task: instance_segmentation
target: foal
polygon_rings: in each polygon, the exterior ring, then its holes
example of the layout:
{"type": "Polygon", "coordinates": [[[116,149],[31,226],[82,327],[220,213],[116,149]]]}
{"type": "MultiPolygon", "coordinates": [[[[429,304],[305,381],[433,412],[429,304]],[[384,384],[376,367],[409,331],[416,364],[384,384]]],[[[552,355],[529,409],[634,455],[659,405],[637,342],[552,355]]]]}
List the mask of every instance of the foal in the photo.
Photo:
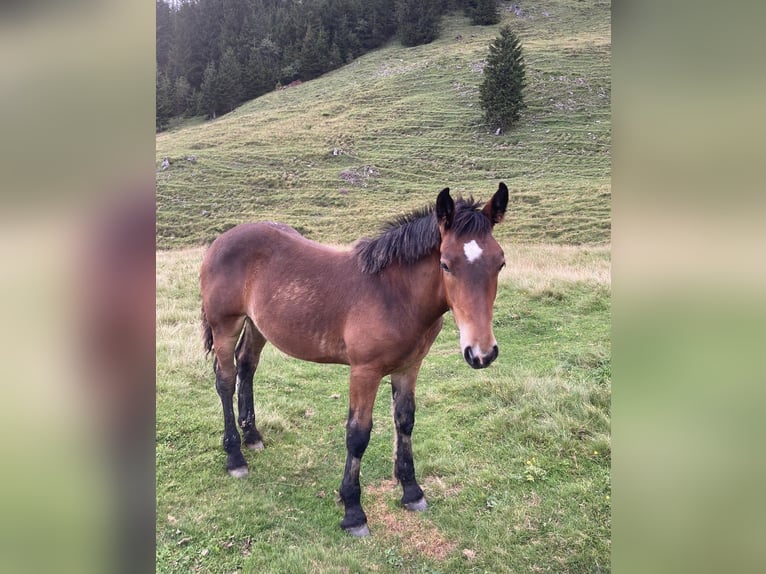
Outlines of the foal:
{"type": "Polygon", "coordinates": [[[238,419],[246,447],[260,451],[264,445],[255,424],[252,385],[260,354],[267,341],[290,356],[309,361],[350,365],[349,412],[346,430],[347,457],[340,492],[346,513],[340,526],[354,536],[368,536],[367,518],[360,503],[359,465],[370,438],[374,400],[382,377],[391,375],[395,429],[395,475],[403,488],[402,504],[409,510],[422,511],[428,506],[415,477],[411,445],[415,408],[414,390],[420,366],[442,326],[443,316],[451,308],[459,329],[461,353],[472,368],[487,368],[499,354],[491,327],[499,271],[505,265],[503,251],[492,236],[492,227],[503,219],[508,201],[508,188],[501,182],[496,193],[483,207],[471,199],[452,201],[448,187],[439,193],[435,206],[399,218],[375,238],[359,240],[351,251],[342,251],[310,241],[288,226],[269,222],[240,225],[220,235],[207,251],[200,272],[205,348],[215,353],[214,370],[224,418],[223,446],[227,456],[227,471],[234,477],[245,477],[248,471],[234,417],[233,396],[238,382],[238,419]]]}

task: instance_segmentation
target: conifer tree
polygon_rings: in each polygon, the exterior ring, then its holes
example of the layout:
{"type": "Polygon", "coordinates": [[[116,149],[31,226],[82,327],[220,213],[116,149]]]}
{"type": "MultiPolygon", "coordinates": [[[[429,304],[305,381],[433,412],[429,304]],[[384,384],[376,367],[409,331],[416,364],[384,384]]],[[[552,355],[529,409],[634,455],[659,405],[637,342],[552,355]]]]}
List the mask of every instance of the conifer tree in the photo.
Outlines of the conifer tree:
{"type": "Polygon", "coordinates": [[[353,60],[357,54],[361,52],[361,45],[357,36],[350,28],[348,16],[344,13],[338,20],[334,30],[334,38],[331,47],[331,52],[337,47],[340,55],[339,63],[349,62],[353,60]]]}
{"type": "Polygon", "coordinates": [[[209,62],[204,71],[203,78],[200,89],[200,93],[199,102],[200,108],[197,112],[205,115],[209,118],[215,118],[220,107],[217,82],[218,76],[214,62],[209,62]]]}
{"type": "Polygon", "coordinates": [[[498,7],[498,0],[474,0],[472,3],[471,15],[472,23],[476,25],[492,25],[500,22],[500,13],[498,7]]]}
{"type": "Polygon", "coordinates": [[[485,120],[491,127],[506,130],[519,120],[521,111],[526,107],[523,96],[525,85],[525,67],[521,44],[509,26],[504,26],[500,31],[500,36],[495,39],[489,48],[489,53],[483,73],[484,78],[479,88],[481,106],[485,113],[485,120]]]}
{"type": "Polygon", "coordinates": [[[300,75],[302,79],[309,80],[317,77],[329,68],[327,65],[329,50],[326,32],[320,23],[318,32],[315,28],[313,24],[308,24],[301,46],[300,55],[300,75]]]}
{"type": "Polygon", "coordinates": [[[155,93],[156,101],[156,128],[159,132],[167,127],[169,119],[173,116],[173,99],[172,86],[166,74],[158,71],[156,75],[156,89],[155,93]]]}
{"type": "Polygon", "coordinates": [[[217,88],[219,107],[219,111],[226,114],[242,102],[243,85],[242,78],[242,70],[233,48],[229,47],[224,52],[218,68],[217,80],[218,84],[217,88]]]}
{"type": "Polygon", "coordinates": [[[169,53],[173,36],[173,16],[169,3],[164,0],[156,0],[156,17],[155,24],[156,28],[155,37],[155,46],[157,69],[162,72],[166,71],[168,64],[169,53]]]}
{"type": "Polygon", "coordinates": [[[245,88],[245,100],[257,97],[274,89],[279,79],[280,61],[280,49],[271,38],[267,36],[251,48],[246,67],[243,72],[243,84],[245,88]]]}
{"type": "Polygon", "coordinates": [[[441,12],[441,5],[440,0],[397,0],[396,9],[401,43],[405,46],[415,46],[430,43],[439,36],[439,19],[441,12]]]}
{"type": "Polygon", "coordinates": [[[192,94],[192,89],[189,83],[185,77],[178,77],[174,83],[173,96],[173,113],[177,116],[183,116],[189,112],[192,94]]]}

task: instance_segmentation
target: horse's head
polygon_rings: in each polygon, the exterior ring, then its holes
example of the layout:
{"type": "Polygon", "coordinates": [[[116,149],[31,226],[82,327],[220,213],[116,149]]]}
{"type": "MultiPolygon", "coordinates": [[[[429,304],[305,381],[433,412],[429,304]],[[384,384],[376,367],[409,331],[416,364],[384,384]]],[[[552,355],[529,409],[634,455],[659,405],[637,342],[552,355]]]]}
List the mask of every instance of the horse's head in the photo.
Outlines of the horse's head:
{"type": "Polygon", "coordinates": [[[457,206],[446,188],[439,194],[436,204],[436,214],[441,235],[440,249],[442,276],[447,302],[454,315],[460,334],[460,343],[464,358],[475,369],[487,367],[498,355],[497,343],[492,330],[493,305],[496,296],[499,272],[505,264],[504,252],[492,235],[492,227],[502,220],[508,203],[508,188],[501,182],[497,191],[479,212],[472,205],[458,201],[457,206]]]}

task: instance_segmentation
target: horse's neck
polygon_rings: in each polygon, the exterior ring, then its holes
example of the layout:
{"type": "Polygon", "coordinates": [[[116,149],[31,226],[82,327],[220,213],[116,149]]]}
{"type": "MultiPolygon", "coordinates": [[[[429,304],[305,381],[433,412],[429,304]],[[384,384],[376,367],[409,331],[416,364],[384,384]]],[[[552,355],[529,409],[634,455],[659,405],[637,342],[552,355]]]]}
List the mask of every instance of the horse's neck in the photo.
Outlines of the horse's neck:
{"type": "Polygon", "coordinates": [[[396,281],[400,282],[402,289],[406,291],[410,301],[413,305],[422,315],[423,322],[429,324],[436,320],[449,310],[444,289],[442,276],[439,264],[440,258],[438,250],[413,264],[398,268],[396,281]]]}

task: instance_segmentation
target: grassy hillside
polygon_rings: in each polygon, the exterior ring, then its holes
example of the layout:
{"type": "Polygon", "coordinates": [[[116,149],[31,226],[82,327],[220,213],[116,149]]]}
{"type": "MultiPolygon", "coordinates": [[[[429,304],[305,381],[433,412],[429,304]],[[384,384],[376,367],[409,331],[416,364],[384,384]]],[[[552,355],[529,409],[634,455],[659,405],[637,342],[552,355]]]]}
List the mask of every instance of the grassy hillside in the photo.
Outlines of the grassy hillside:
{"type": "Polygon", "coordinates": [[[527,66],[527,110],[520,124],[505,135],[495,136],[482,123],[477,91],[488,46],[497,34],[497,27],[474,27],[459,13],[446,18],[440,40],[425,46],[405,48],[395,42],[317,80],[263,96],[218,119],[160,134],[157,138],[158,246],[164,248],[204,244],[237,222],[274,218],[292,225],[313,239],[344,243],[375,231],[381,220],[434,200],[439,190],[447,185],[457,193],[487,197],[503,179],[512,191],[508,225],[498,233],[517,242],[600,243],[610,241],[610,3],[572,0],[523,5],[521,16],[505,10],[503,22],[512,24],[524,47],[527,66]],[[158,170],[165,156],[172,162],[167,170],[158,170]]]}

